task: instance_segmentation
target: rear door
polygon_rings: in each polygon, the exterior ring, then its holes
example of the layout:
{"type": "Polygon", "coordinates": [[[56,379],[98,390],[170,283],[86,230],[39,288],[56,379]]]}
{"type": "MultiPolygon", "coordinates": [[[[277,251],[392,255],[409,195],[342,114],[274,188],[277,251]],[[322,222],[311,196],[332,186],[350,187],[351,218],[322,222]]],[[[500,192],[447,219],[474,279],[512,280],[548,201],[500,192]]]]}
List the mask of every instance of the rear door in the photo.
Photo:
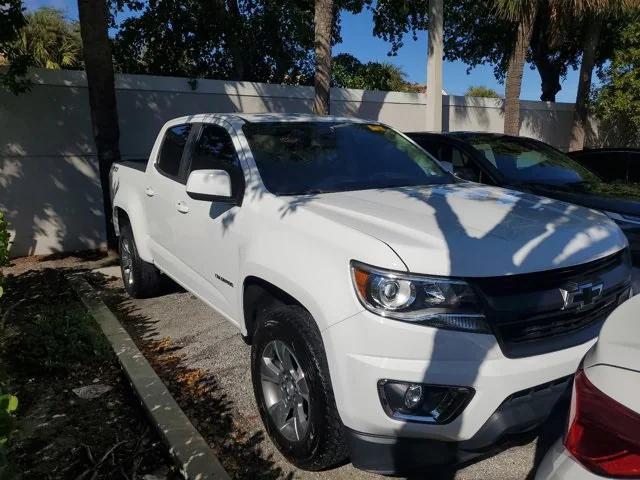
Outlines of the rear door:
{"type": "Polygon", "coordinates": [[[146,177],[147,181],[145,189],[151,241],[150,243],[155,263],[164,271],[178,280],[182,277],[181,273],[183,269],[176,255],[176,247],[179,243],[181,232],[182,215],[180,202],[185,188],[184,162],[192,131],[192,124],[180,124],[168,128],[166,132],[155,162],[150,168],[146,177]]]}

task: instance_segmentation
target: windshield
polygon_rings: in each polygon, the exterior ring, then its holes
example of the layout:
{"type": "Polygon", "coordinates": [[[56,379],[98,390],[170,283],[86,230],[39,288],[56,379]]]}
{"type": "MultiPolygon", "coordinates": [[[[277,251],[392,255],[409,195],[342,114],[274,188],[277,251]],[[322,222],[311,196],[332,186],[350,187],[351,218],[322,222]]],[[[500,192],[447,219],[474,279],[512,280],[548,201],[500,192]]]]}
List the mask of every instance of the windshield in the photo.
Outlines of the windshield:
{"type": "Polygon", "coordinates": [[[566,155],[543,143],[530,140],[504,137],[480,136],[464,137],[475,148],[484,154],[485,158],[508,180],[518,183],[545,184],[556,186],[589,183],[596,183],[600,180],[591,172],[566,155]]]}
{"type": "Polygon", "coordinates": [[[277,195],[293,195],[408,186],[416,186],[449,183],[454,181],[452,176],[445,172],[429,154],[390,128],[377,124],[346,122],[259,122],[245,124],[243,129],[262,179],[267,189],[277,195]]]}

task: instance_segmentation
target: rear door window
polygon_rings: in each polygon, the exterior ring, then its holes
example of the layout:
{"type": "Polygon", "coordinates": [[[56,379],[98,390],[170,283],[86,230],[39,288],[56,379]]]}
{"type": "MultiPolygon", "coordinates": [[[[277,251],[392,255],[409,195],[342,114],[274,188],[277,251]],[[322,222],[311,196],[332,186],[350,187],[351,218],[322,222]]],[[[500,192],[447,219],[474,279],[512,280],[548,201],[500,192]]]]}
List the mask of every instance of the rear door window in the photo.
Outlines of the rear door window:
{"type": "Polygon", "coordinates": [[[190,134],[191,124],[185,124],[172,127],[167,130],[163,141],[156,166],[159,171],[166,176],[178,180],[179,178],[181,161],[186,144],[190,134]]]}

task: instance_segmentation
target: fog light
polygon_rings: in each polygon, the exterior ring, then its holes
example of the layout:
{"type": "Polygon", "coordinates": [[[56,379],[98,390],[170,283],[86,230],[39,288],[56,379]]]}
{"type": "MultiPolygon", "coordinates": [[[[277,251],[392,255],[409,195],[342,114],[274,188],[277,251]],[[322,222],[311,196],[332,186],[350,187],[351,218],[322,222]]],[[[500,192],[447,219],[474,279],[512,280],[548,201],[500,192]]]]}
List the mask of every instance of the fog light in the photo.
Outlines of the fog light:
{"type": "Polygon", "coordinates": [[[409,409],[413,409],[420,405],[423,399],[422,385],[417,384],[413,384],[407,389],[404,398],[404,402],[405,406],[409,409]]]}
{"type": "Polygon", "coordinates": [[[473,389],[468,387],[420,384],[391,380],[379,380],[378,389],[381,402],[385,411],[390,417],[401,420],[441,424],[448,423],[458,416],[465,408],[475,393],[473,389]]]}

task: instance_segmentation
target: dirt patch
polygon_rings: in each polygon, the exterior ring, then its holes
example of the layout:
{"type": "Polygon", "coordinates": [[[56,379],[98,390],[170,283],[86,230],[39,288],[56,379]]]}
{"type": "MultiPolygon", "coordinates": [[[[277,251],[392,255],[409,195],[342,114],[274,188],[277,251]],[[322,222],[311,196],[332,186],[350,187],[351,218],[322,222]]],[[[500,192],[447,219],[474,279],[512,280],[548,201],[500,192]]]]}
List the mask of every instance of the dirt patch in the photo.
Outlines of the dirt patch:
{"type": "Polygon", "coordinates": [[[146,474],[156,473],[161,478],[176,478],[165,448],[152,428],[120,368],[118,361],[95,323],[70,288],[61,271],[42,269],[7,277],[5,294],[0,300],[0,311],[5,312],[4,328],[0,328],[0,364],[4,368],[0,375],[1,389],[18,396],[17,427],[10,439],[8,452],[12,468],[26,479],[141,479],[146,474]],[[72,389],[90,385],[104,385],[111,388],[94,398],[81,398],[72,389]]]}
{"type": "Polygon", "coordinates": [[[69,253],[58,253],[47,255],[39,255],[23,257],[12,259],[9,266],[2,269],[4,275],[19,275],[32,270],[43,270],[49,268],[76,269],[90,269],[101,268],[114,265],[118,265],[118,257],[115,253],[104,250],[88,250],[69,253]]]}

